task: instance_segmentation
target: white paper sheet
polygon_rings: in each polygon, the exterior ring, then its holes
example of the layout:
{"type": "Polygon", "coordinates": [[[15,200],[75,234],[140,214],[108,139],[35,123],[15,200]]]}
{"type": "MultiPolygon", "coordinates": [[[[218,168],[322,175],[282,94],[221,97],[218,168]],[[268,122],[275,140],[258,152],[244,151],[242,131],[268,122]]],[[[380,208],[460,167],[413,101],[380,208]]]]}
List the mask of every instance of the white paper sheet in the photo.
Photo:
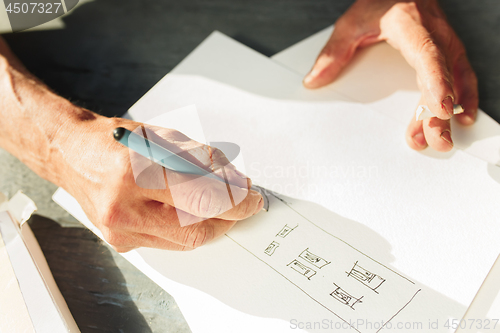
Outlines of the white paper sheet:
{"type": "Polygon", "coordinates": [[[0,332],[80,332],[54,280],[40,248],[29,226],[25,224],[21,229],[18,223],[29,218],[36,208],[33,202],[22,193],[17,193],[13,198],[0,208],[0,239],[3,246],[0,250],[4,266],[0,266],[0,279],[4,288],[0,294],[0,311],[1,315],[0,332]],[[6,278],[10,281],[5,285],[6,278]]]}
{"type": "Polygon", "coordinates": [[[466,313],[462,321],[455,323],[458,328],[456,333],[491,332],[500,332],[500,255],[496,261],[480,289],[466,313]]]}
{"type": "MultiPolygon", "coordinates": [[[[486,171],[484,163],[458,150],[439,155],[415,153],[404,142],[404,126],[394,120],[360,105],[338,101],[343,98],[327,90],[309,91],[301,87],[301,77],[285,70],[271,61],[216,32],[133,107],[130,112],[134,119],[146,121],[159,113],[195,104],[206,141],[231,141],[241,146],[246,171],[256,183],[292,197],[287,199],[301,214],[352,246],[414,282],[423,291],[397,316],[398,320],[422,320],[424,325],[435,316],[441,320],[441,330],[446,331],[443,321],[449,317],[461,318],[499,252],[495,236],[499,231],[497,200],[500,196],[499,184],[486,171]],[[274,90],[278,98],[271,98],[274,90]]],[[[292,284],[283,282],[283,277],[228,238],[228,236],[191,253],[177,253],[143,248],[127,256],[175,297],[193,331],[228,331],[241,324],[239,331],[254,331],[257,326],[273,332],[291,330],[290,319],[310,321],[333,317],[308,297],[296,292],[292,284]],[[225,313],[234,315],[235,320],[212,318],[225,313]],[[191,287],[202,291],[197,294],[191,287]],[[193,303],[193,294],[198,295],[193,303]]],[[[81,220],[86,221],[75,202],[60,190],[54,199],[81,220]]],[[[229,234],[265,219],[272,215],[260,214],[254,218],[238,224],[229,234]]],[[[318,247],[329,247],[322,241],[318,247]]]]}
{"type": "Polygon", "coordinates": [[[0,280],[0,294],[2,295],[0,299],[0,332],[35,332],[33,325],[16,278],[16,276],[11,264],[8,254],[0,232],[0,265],[1,269],[0,280]]]}

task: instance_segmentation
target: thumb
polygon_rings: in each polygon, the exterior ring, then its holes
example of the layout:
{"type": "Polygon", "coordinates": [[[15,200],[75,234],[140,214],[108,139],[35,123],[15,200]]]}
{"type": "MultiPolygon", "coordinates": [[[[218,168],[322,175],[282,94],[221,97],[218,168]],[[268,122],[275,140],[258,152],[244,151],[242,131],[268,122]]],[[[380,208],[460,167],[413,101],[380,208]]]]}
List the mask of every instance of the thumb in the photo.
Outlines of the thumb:
{"type": "Polygon", "coordinates": [[[306,88],[315,89],[326,85],[334,81],[339,75],[342,70],[350,61],[360,43],[359,39],[356,35],[353,27],[342,23],[339,21],[334,30],[329,40],[320,53],[311,71],[306,76],[303,81],[303,83],[306,88]]]}

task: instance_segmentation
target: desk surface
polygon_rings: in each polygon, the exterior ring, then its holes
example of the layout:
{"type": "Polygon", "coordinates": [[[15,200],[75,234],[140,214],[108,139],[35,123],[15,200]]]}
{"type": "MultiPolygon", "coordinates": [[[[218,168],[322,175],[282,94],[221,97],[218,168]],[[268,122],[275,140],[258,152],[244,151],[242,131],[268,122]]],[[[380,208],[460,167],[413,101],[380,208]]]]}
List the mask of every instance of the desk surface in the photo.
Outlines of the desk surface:
{"type": "MultiPolygon", "coordinates": [[[[64,19],[66,29],[12,34],[4,36],[15,52],[30,70],[60,94],[85,107],[108,116],[121,115],[214,30],[218,30],[266,55],[272,55],[333,23],[353,1],[307,0],[274,1],[214,0],[201,2],[162,0],[153,2],[96,0],[82,5],[64,19]]],[[[174,301],[170,296],[68,215],[50,199],[56,187],[41,179],[9,154],[0,149],[0,191],[11,196],[20,188],[38,204],[40,216],[32,217],[30,224],[42,248],[58,285],[74,317],[82,332],[189,332],[188,327],[174,301]]],[[[500,7],[497,0],[477,2],[454,0],[442,0],[441,3],[466,47],[472,64],[479,77],[480,107],[500,122],[500,37],[500,7]]]]}

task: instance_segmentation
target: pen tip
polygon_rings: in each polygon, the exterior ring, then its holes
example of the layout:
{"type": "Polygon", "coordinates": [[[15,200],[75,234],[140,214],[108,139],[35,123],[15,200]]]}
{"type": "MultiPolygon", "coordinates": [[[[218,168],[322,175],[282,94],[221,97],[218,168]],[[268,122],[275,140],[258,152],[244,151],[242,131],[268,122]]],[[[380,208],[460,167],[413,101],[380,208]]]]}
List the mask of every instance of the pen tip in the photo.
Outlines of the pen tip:
{"type": "Polygon", "coordinates": [[[125,133],[125,129],[120,127],[113,130],[113,136],[116,141],[120,141],[123,137],[125,133]]]}

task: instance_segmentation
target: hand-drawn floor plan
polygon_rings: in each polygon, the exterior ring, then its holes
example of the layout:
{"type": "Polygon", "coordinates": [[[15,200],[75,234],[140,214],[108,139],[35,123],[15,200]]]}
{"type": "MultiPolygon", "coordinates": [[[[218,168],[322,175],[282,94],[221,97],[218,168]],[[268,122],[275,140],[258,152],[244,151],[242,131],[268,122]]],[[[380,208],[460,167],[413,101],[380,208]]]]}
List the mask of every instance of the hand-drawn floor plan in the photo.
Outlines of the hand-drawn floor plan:
{"type": "Polygon", "coordinates": [[[378,332],[410,303],[420,293],[420,288],[411,280],[360,251],[341,239],[323,229],[294,209],[292,205],[275,195],[270,195],[270,211],[265,214],[265,223],[259,225],[258,236],[252,234],[251,224],[248,229],[243,226],[227,232],[226,236],[283,277],[284,282],[294,285],[298,293],[303,293],[326,309],[338,320],[348,323],[353,331],[364,332],[378,332]],[[385,323],[376,328],[357,328],[351,324],[359,320],[385,323]]]}

